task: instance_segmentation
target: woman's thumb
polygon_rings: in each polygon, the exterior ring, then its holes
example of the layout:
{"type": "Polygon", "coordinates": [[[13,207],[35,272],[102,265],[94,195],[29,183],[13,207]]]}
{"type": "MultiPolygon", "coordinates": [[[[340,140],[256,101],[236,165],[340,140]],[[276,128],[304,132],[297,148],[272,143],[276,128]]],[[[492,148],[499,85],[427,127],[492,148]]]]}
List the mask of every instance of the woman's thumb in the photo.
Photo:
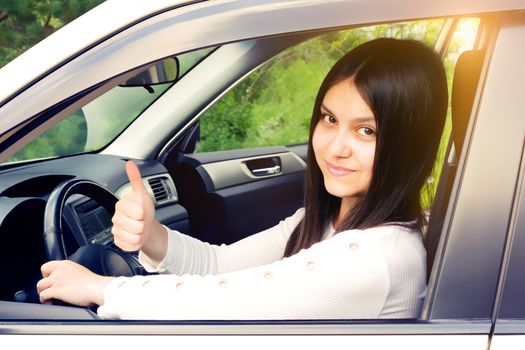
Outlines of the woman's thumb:
{"type": "Polygon", "coordinates": [[[134,192],[142,192],[146,190],[142,181],[142,178],[139,170],[137,166],[133,161],[130,160],[126,162],[126,171],[128,178],[129,178],[133,193],[134,192]]]}

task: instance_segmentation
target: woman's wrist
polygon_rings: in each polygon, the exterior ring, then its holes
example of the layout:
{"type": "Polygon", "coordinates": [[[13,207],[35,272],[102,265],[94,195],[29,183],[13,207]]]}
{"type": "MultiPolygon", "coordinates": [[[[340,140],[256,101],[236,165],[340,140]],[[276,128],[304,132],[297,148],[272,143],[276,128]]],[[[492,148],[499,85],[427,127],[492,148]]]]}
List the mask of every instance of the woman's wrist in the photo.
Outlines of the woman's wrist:
{"type": "Polygon", "coordinates": [[[152,226],[152,231],[150,236],[148,240],[143,246],[141,250],[148,258],[156,266],[163,260],[166,255],[167,251],[167,245],[168,241],[166,228],[155,219],[152,226]]]}
{"type": "Polygon", "coordinates": [[[100,306],[104,304],[104,299],[105,289],[109,283],[113,281],[116,277],[112,277],[104,276],[97,275],[97,280],[95,281],[91,284],[92,290],[93,299],[93,303],[100,306]]]}

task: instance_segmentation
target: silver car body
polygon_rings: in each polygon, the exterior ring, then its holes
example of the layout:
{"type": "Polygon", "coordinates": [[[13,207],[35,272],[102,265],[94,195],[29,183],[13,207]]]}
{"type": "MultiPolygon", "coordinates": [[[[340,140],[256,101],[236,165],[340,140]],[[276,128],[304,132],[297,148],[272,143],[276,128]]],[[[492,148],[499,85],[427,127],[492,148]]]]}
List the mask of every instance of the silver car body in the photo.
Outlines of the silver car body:
{"type": "MultiPolygon", "coordinates": [[[[486,278],[499,285],[502,266],[488,265],[481,256],[494,256],[494,260],[504,261],[509,248],[505,245],[509,224],[517,216],[515,196],[523,166],[523,142],[525,135],[525,90],[521,87],[525,77],[525,0],[443,0],[439,1],[403,0],[297,0],[283,1],[257,0],[171,1],[109,0],[40,43],[0,70],[0,143],[7,144],[0,155],[0,162],[5,160],[37,135],[58,122],[66,113],[59,113],[21,137],[12,138],[43,112],[68,98],[113,79],[162,58],[204,47],[226,44],[212,54],[221,65],[202,64],[160,99],[105,149],[103,153],[141,159],[159,157],[158,140],[175,139],[170,130],[183,128],[196,110],[203,110],[238,81],[245,73],[239,63],[251,60],[257,65],[251,47],[260,38],[286,33],[308,36],[308,31],[424,18],[466,16],[472,14],[493,14],[493,38],[486,38],[492,52],[485,61],[475,110],[466,137],[469,146],[463,149],[452,203],[448,208],[445,234],[442,239],[431,278],[422,322],[314,322],[161,324],[157,323],[101,323],[5,322],[0,324],[0,343],[22,346],[46,342],[59,349],[72,345],[89,348],[111,344],[138,347],[156,346],[273,348],[296,345],[306,350],[329,345],[334,348],[387,347],[391,349],[488,349],[512,349],[525,342],[525,327],[514,324],[499,326],[500,334],[494,335],[495,320],[476,316],[474,303],[502,296],[496,290],[482,290],[486,278]],[[157,123],[148,123],[152,115],[161,120],[157,123]],[[449,290],[462,290],[455,294],[449,290]]],[[[95,89],[83,96],[79,104],[101,94],[102,90],[95,89]]]]}

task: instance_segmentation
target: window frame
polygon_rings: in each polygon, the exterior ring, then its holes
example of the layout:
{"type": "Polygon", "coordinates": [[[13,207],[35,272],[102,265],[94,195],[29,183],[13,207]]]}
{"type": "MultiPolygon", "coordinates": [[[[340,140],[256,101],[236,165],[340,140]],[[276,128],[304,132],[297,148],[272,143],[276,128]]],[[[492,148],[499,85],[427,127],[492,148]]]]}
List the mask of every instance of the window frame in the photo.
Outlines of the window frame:
{"type": "Polygon", "coordinates": [[[520,128],[511,133],[501,132],[494,129],[495,116],[499,125],[523,125],[521,110],[525,107],[523,101],[508,93],[517,88],[512,84],[507,84],[504,89],[496,82],[507,81],[517,74],[525,74],[525,70],[519,66],[520,55],[509,55],[518,39],[525,37],[525,19],[524,15],[510,13],[495,16],[485,23],[482,34],[486,53],[480,80],[459,163],[438,252],[429,287],[430,292],[425,306],[428,319],[490,319],[494,322],[494,308],[498,302],[498,287],[516,184],[519,172],[523,140],[519,135],[520,128]],[[497,175],[492,176],[487,159],[497,160],[497,175]],[[469,254],[473,249],[481,254],[469,254]],[[505,109],[506,113],[501,114],[496,111],[505,109]]]}

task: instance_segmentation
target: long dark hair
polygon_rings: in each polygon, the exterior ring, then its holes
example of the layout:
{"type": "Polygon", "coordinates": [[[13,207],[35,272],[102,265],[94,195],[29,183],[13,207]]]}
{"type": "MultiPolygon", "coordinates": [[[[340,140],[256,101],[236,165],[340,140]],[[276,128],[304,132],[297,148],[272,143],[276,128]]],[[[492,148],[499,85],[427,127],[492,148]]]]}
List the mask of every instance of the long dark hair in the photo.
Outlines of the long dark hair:
{"type": "Polygon", "coordinates": [[[350,78],[373,113],[376,120],[377,129],[376,144],[372,176],[368,191],[345,217],[335,230],[338,232],[351,229],[363,229],[395,222],[418,228],[424,224],[420,199],[420,192],[433,167],[438,149],[446,115],[448,96],[445,70],[440,58],[432,49],[417,41],[384,38],[371,41],[361,45],[345,55],[334,65],[325,78],[319,90],[315,103],[311,121],[308,148],[304,203],[306,215],[292,233],[286,247],[284,256],[290,256],[322,240],[325,230],[338,217],[341,199],[328,193],[325,187],[321,171],[316,161],[312,145],[312,136],[321,116],[320,108],[326,92],[337,83],[350,78]]]}

